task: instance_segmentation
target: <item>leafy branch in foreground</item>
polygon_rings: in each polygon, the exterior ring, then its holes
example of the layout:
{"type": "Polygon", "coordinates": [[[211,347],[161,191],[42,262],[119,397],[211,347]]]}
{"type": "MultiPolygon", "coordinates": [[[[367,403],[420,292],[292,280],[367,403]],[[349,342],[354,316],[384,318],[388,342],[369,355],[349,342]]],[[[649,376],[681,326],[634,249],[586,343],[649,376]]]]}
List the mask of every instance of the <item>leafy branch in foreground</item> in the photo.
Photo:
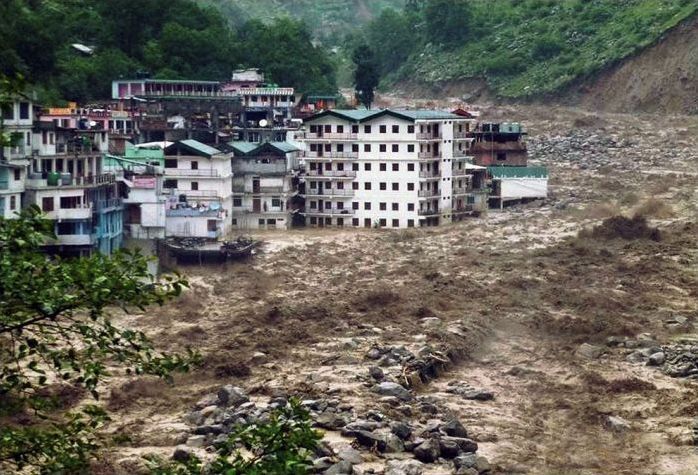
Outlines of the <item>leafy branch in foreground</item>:
{"type": "Polygon", "coordinates": [[[183,461],[164,462],[155,456],[149,459],[152,475],[199,475],[203,474],[250,475],[280,474],[299,475],[307,473],[312,464],[309,457],[316,448],[321,434],[312,428],[310,416],[297,399],[291,399],[288,406],[276,409],[270,413],[269,419],[240,427],[219,447],[217,457],[206,464],[192,454],[183,461]]]}
{"type": "Polygon", "coordinates": [[[180,294],[187,282],[177,275],[155,282],[147,271],[147,259],[136,252],[121,252],[109,257],[101,255],[71,259],[50,257],[41,252],[40,246],[53,235],[51,223],[43,219],[37,207],[22,212],[17,219],[0,219],[0,399],[4,405],[13,404],[12,417],[0,417],[0,469],[9,464],[18,468],[28,465],[45,472],[56,465],[84,464],[96,443],[88,433],[105,421],[104,414],[89,408],[76,415],[66,415],[52,402],[51,391],[64,386],[82,387],[98,399],[97,385],[109,375],[108,366],[123,368],[127,374],[152,374],[169,380],[173,371],[187,371],[198,359],[198,355],[190,351],[185,355],[158,353],[143,332],[116,327],[109,319],[109,308],[118,308],[128,312],[134,309],[144,310],[151,304],[161,304],[180,294]],[[18,415],[24,415],[23,425],[17,423],[18,415]]]}

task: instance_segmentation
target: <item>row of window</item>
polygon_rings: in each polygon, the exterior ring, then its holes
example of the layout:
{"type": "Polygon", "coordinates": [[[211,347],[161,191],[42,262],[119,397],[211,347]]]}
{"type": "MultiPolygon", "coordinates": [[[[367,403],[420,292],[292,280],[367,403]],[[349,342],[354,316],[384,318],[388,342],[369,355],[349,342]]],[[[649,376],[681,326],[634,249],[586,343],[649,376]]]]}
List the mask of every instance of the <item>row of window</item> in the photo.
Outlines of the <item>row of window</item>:
{"type": "MultiPolygon", "coordinates": [[[[384,202],[378,202],[378,209],[381,211],[388,211],[388,203],[384,202]]],[[[400,211],[400,204],[393,202],[390,207],[391,211],[400,211]]],[[[363,210],[372,210],[372,202],[363,202],[363,210]]],[[[416,209],[414,203],[407,203],[406,210],[412,212],[416,209]]],[[[312,200],[310,203],[310,209],[318,209],[319,202],[312,200]]],[[[340,210],[344,209],[344,202],[338,202],[334,204],[336,209],[340,210]]],[[[352,202],[352,206],[351,209],[356,210],[360,209],[360,202],[352,202]]],[[[327,201],[323,203],[325,209],[332,209],[332,202],[327,201]]]]}
{"type": "MultiPolygon", "coordinates": [[[[273,197],[272,199],[271,197],[271,207],[278,208],[282,206],[282,202],[281,199],[277,197],[273,197]]],[[[243,206],[243,202],[242,198],[238,197],[234,197],[233,200],[233,207],[241,207],[243,206]]],[[[265,207],[266,205],[266,200],[265,202],[265,207]]],[[[254,207],[254,202],[253,205],[254,207]]]]}
{"type": "MultiPolygon", "coordinates": [[[[322,152],[332,153],[332,144],[318,144],[312,143],[308,146],[311,152],[317,152],[319,157],[322,152]]],[[[391,153],[400,153],[400,148],[399,144],[391,144],[391,153]]],[[[335,144],[335,152],[340,153],[346,152],[344,151],[344,144],[335,144]]],[[[351,144],[351,153],[359,153],[359,144],[351,144]]],[[[387,144],[379,144],[379,152],[383,153],[387,153],[387,144]]],[[[415,150],[415,144],[407,144],[407,152],[412,154],[415,150]]],[[[366,143],[363,148],[364,152],[371,152],[372,148],[372,144],[366,143]]]]}
{"type": "MultiPolygon", "coordinates": [[[[387,227],[388,222],[386,218],[380,218],[374,222],[369,218],[365,218],[363,222],[364,227],[369,228],[376,226],[387,227]]],[[[332,218],[324,218],[310,217],[309,219],[310,225],[324,224],[328,226],[332,226],[332,218]]],[[[392,219],[390,222],[392,228],[399,228],[400,224],[399,219],[392,219]]],[[[352,218],[351,223],[352,227],[360,227],[360,222],[359,218],[352,218]]],[[[344,218],[336,218],[336,226],[340,227],[344,226],[344,218]]],[[[416,222],[412,219],[407,219],[407,227],[414,227],[416,222]]]]}
{"type": "MultiPolygon", "coordinates": [[[[310,125],[309,129],[311,133],[332,133],[332,126],[330,123],[325,125],[310,125]]],[[[341,134],[345,132],[345,127],[341,124],[337,124],[335,127],[335,133],[341,134]]],[[[394,135],[400,133],[400,125],[392,125],[391,130],[394,135]]],[[[387,133],[387,125],[378,125],[379,133],[387,133]]],[[[364,125],[364,133],[370,134],[372,130],[372,125],[364,125]]],[[[359,133],[359,125],[351,125],[351,133],[359,133]]],[[[407,133],[415,133],[415,125],[407,125],[407,133]]]]}

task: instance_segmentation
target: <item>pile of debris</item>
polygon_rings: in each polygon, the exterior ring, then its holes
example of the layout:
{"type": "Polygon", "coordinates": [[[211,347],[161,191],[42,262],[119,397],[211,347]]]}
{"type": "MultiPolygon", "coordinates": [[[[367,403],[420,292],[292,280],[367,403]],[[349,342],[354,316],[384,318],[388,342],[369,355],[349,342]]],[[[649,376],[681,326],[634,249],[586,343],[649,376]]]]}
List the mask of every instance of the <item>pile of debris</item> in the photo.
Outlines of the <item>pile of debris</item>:
{"type": "Polygon", "coordinates": [[[694,379],[698,379],[698,341],[691,339],[681,339],[673,343],[661,345],[652,338],[629,339],[617,338],[609,338],[608,345],[628,348],[626,359],[633,363],[640,363],[660,368],[664,373],[672,377],[682,377],[694,379]]]}
{"type": "MultiPolygon", "coordinates": [[[[379,410],[369,410],[360,415],[356,414],[353,407],[335,398],[322,399],[304,399],[301,403],[309,412],[316,427],[325,431],[339,432],[348,441],[344,444],[321,442],[316,451],[313,462],[314,472],[327,474],[382,473],[387,475],[422,474],[426,464],[440,464],[443,468],[460,475],[475,475],[489,473],[490,465],[485,457],[477,455],[478,444],[468,437],[467,429],[455,418],[444,420],[437,418],[428,419],[425,423],[413,424],[392,418],[379,410]],[[372,468],[361,469],[361,463],[377,459],[384,459],[385,471],[377,472],[372,468]]],[[[226,440],[235,427],[265,420],[272,410],[288,405],[288,397],[276,395],[264,403],[254,403],[244,390],[238,387],[228,385],[200,400],[185,419],[193,427],[184,445],[176,448],[173,459],[186,460],[192,448],[208,448],[212,451],[226,440]]],[[[396,383],[384,381],[375,385],[372,391],[382,396],[381,403],[391,402],[396,412],[411,415],[413,411],[412,404],[419,408],[425,407],[424,401],[414,397],[410,390],[396,383]]],[[[437,412],[428,408],[426,412],[437,412]]]]}

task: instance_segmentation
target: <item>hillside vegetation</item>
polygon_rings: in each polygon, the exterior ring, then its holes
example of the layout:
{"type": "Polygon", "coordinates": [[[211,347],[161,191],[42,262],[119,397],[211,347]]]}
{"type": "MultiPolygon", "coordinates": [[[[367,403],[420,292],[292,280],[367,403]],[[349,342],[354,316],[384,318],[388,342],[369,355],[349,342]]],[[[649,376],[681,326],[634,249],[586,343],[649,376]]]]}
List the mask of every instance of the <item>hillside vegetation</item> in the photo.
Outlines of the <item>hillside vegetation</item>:
{"type": "Polygon", "coordinates": [[[429,0],[413,4],[402,13],[386,12],[365,28],[365,40],[376,49],[380,63],[388,66],[383,72],[384,83],[402,80],[432,84],[466,78],[484,78],[497,96],[516,98],[554,92],[580,78],[586,77],[652,44],[665,32],[698,12],[698,3],[694,0],[429,0]]]}
{"type": "Polygon", "coordinates": [[[203,7],[190,0],[5,0],[0,3],[0,74],[12,75],[21,74],[40,91],[42,101],[52,103],[62,99],[83,102],[110,97],[111,79],[136,76],[175,79],[223,80],[229,78],[232,70],[241,67],[258,67],[264,70],[270,80],[297,88],[301,91],[336,92],[334,66],[323,49],[313,46],[311,34],[302,22],[289,18],[280,18],[268,23],[252,20],[233,28],[217,9],[203,7]],[[86,44],[93,48],[93,54],[85,54],[70,46],[74,43],[86,44]]]}
{"type": "Polygon", "coordinates": [[[249,0],[198,0],[202,3],[216,6],[226,15],[233,25],[239,25],[251,19],[258,19],[264,21],[270,21],[276,18],[287,16],[304,21],[316,38],[329,45],[334,45],[343,41],[344,36],[376,17],[385,9],[401,9],[406,0],[249,0]]]}

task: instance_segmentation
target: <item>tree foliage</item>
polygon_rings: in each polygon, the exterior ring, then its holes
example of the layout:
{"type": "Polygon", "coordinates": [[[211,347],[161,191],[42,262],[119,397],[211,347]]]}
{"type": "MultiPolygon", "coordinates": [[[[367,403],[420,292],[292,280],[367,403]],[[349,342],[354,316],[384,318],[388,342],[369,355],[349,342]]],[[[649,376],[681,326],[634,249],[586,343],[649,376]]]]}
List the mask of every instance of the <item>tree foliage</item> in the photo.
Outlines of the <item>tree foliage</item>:
{"type": "Polygon", "coordinates": [[[428,39],[434,43],[452,46],[461,44],[469,37],[472,17],[472,7],[468,0],[428,0],[424,8],[424,13],[426,24],[428,39]]]}
{"type": "Polygon", "coordinates": [[[355,65],[354,82],[355,93],[357,100],[367,108],[370,108],[374,98],[374,92],[379,82],[379,72],[374,52],[371,48],[364,44],[357,47],[354,51],[352,59],[355,65]]]}
{"type": "Polygon", "coordinates": [[[98,408],[87,406],[77,413],[65,414],[53,394],[69,387],[82,388],[98,398],[99,383],[110,375],[110,367],[130,374],[152,374],[169,380],[173,371],[185,371],[199,359],[197,354],[178,355],[158,352],[143,332],[118,327],[111,322],[109,309],[116,308],[129,311],[163,303],[180,293],[186,282],[177,275],[155,283],[147,273],[147,260],[137,253],[121,252],[109,257],[98,254],[88,257],[68,259],[46,256],[39,247],[52,237],[52,223],[43,218],[39,209],[34,207],[24,211],[15,219],[0,218],[0,402],[0,459],[0,471],[29,465],[44,473],[74,472],[85,463],[97,443],[91,432],[106,420],[106,415],[98,408]]]}
{"type": "Polygon", "coordinates": [[[301,475],[307,473],[312,464],[309,456],[316,447],[321,435],[312,428],[309,414],[296,399],[291,399],[288,405],[271,412],[269,419],[238,427],[223,444],[218,447],[217,457],[206,465],[193,455],[188,461],[166,463],[156,458],[151,459],[152,475],[200,475],[204,473],[234,475],[265,475],[270,474],[301,475]]]}
{"type": "Polygon", "coordinates": [[[382,78],[388,82],[402,79],[432,83],[476,77],[485,79],[493,92],[506,97],[519,97],[552,92],[642,49],[657,40],[664,32],[698,13],[698,2],[692,0],[519,0],[406,0],[404,11],[383,14],[374,19],[357,37],[355,44],[365,42],[375,50],[382,78]]]}
{"type": "Polygon", "coordinates": [[[0,73],[12,76],[19,72],[44,90],[50,99],[59,98],[81,102],[110,97],[112,79],[148,74],[155,77],[219,80],[229,79],[232,69],[243,67],[258,67],[267,72],[271,81],[297,88],[302,91],[336,92],[333,63],[325,51],[314,46],[307,28],[300,22],[282,18],[270,24],[253,23],[234,31],[219,11],[211,7],[203,7],[191,0],[7,0],[0,3],[0,18],[9,19],[0,23],[0,73]],[[95,48],[92,54],[81,53],[71,47],[74,42],[95,48]]]}

